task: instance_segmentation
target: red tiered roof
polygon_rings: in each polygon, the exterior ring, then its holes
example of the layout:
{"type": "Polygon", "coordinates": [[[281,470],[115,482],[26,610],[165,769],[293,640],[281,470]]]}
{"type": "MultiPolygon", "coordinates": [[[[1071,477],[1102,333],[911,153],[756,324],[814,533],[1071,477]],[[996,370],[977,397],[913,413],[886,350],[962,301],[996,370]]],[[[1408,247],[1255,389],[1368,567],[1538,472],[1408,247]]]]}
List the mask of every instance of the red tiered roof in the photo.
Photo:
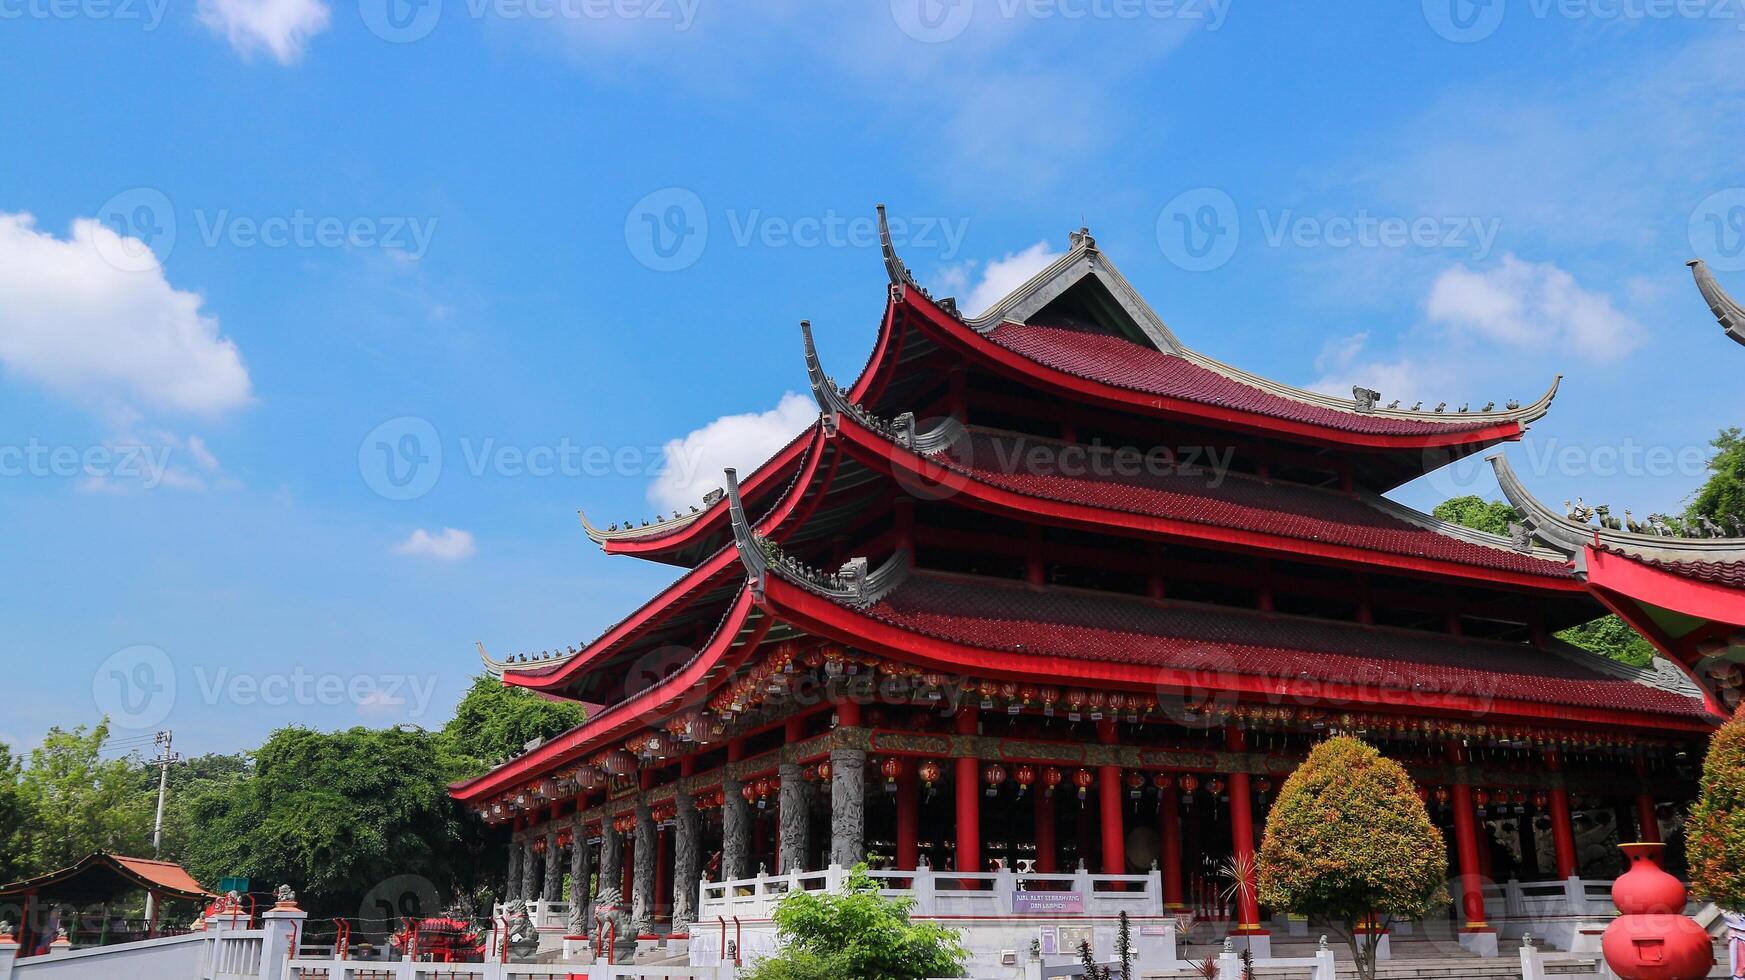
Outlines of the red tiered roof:
{"type": "Polygon", "coordinates": [[[1620,556],[1642,564],[1680,577],[1737,589],[1745,589],[1745,562],[1731,562],[1692,560],[1672,560],[1648,557],[1602,543],[1595,550],[1620,556]]]}
{"type": "Polygon", "coordinates": [[[910,632],[981,650],[1199,672],[1209,688],[1237,674],[1289,683],[1304,681],[1360,685],[1386,701],[1390,691],[1406,698],[1446,695],[1591,708],[1622,709],[1691,718],[1705,717],[1701,702],[1660,688],[1606,674],[1573,660],[1516,644],[1453,637],[1059,588],[1036,588],[1008,582],[920,571],[862,615],[910,632]]]}
{"type": "Polygon", "coordinates": [[[1264,480],[1241,474],[1215,474],[1201,461],[1193,473],[1186,458],[1174,472],[1120,473],[1106,471],[1071,475],[1050,471],[1065,468],[1054,464],[1036,465],[1045,459],[1060,460],[1070,444],[972,427],[968,439],[932,459],[983,482],[1028,496],[1231,529],[1247,530],[1285,537],[1575,582],[1567,563],[1518,552],[1500,543],[1495,548],[1410,523],[1386,512],[1357,494],[1264,480]]]}
{"type": "Polygon", "coordinates": [[[1197,402],[1211,406],[1354,433],[1408,436],[1443,435],[1478,432],[1496,427],[1498,419],[1450,417],[1448,422],[1401,418],[1339,410],[1284,397],[1241,382],[1178,355],[1166,353],[1114,336],[1069,327],[1007,322],[987,334],[992,341],[1039,364],[1092,381],[1154,395],[1197,402]]]}

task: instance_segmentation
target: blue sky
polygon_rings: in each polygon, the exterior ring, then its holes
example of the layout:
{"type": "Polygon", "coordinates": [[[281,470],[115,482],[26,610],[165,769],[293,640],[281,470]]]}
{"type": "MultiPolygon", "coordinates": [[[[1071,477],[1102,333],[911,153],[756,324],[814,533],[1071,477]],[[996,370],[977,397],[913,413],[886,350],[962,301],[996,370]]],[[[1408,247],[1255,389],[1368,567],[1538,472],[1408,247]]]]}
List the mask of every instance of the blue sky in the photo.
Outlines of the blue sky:
{"type": "MultiPolygon", "coordinates": [[[[585,642],[672,577],[671,569],[601,556],[579,532],[577,506],[608,520],[651,515],[708,490],[723,460],[747,464],[807,420],[796,320],[812,318],[828,365],[851,376],[866,356],[882,304],[883,273],[866,225],[878,200],[904,221],[903,253],[922,278],[967,297],[987,297],[1059,251],[1081,220],[1187,344],[1272,378],[1343,392],[1359,381],[1412,404],[1533,398],[1561,371],[1564,393],[1515,458],[1544,496],[1670,509],[1701,479],[1692,462],[1719,425],[1740,423],[1742,351],[1722,338],[1682,264],[1701,253],[1735,291],[1745,290],[1744,7],[1727,2],[1470,0],[1302,5],[1196,0],[877,0],[855,5],[707,0],[169,0],[0,0],[0,501],[0,738],[21,747],[109,710],[129,738],[170,726],[185,751],[242,749],[279,725],[440,724],[476,666],[475,639],[501,654],[585,642]],[[664,465],[672,441],[693,482],[664,465]]],[[[1459,467],[1400,491],[1417,507],[1494,483],[1459,467]]]]}

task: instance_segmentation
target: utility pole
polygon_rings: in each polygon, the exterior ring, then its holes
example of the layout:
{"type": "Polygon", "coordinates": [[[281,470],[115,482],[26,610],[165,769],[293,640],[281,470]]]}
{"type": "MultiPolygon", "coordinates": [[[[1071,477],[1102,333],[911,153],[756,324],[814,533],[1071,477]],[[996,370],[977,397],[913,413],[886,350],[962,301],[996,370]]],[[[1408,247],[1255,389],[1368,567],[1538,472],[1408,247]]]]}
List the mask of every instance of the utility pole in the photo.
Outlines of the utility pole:
{"type": "MultiPolygon", "coordinates": [[[[167,788],[167,776],[169,767],[178,758],[172,750],[173,733],[168,729],[155,733],[154,742],[160,752],[156,760],[160,768],[160,778],[152,843],[154,859],[161,857],[161,847],[167,788]]],[[[146,918],[149,923],[155,923],[155,894],[148,892],[146,903],[146,918]]]]}

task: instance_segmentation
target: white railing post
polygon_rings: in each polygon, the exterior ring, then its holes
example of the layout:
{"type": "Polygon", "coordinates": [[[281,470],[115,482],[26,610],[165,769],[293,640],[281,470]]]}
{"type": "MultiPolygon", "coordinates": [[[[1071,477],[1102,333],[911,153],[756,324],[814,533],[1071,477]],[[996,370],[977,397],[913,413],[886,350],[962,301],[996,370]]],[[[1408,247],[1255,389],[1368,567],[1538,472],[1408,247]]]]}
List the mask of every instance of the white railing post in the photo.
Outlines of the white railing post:
{"type": "Polygon", "coordinates": [[[1534,947],[1531,936],[1524,934],[1522,938],[1522,944],[1519,951],[1520,957],[1522,980],[1547,980],[1542,960],[1539,951],[1534,947]]]}
{"type": "Polygon", "coordinates": [[[839,893],[842,889],[844,880],[846,876],[843,869],[839,864],[831,863],[827,868],[825,874],[825,890],[832,893],[839,893]]]}
{"type": "Polygon", "coordinates": [[[936,914],[936,893],[934,873],[926,863],[922,862],[915,871],[912,878],[912,889],[915,902],[915,910],[918,914],[926,916],[936,914]]]}
{"type": "Polygon", "coordinates": [[[1584,881],[1578,876],[1572,876],[1564,881],[1567,914],[1574,915],[1586,915],[1588,911],[1588,904],[1584,881]]]}
{"type": "Polygon", "coordinates": [[[1161,915],[1165,913],[1162,888],[1162,873],[1156,866],[1156,862],[1153,862],[1153,869],[1148,873],[1146,883],[1147,905],[1147,914],[1154,915],[1161,915]]]}
{"type": "Polygon", "coordinates": [[[285,965],[294,953],[294,944],[300,941],[307,913],[295,905],[294,901],[285,901],[262,913],[263,941],[261,947],[260,980],[287,980],[285,965]]]}
{"type": "Polygon", "coordinates": [[[994,896],[999,913],[1009,915],[1013,913],[1015,904],[1016,878],[1013,872],[1002,863],[995,874],[994,883],[994,896]]]}
{"type": "Polygon", "coordinates": [[[1318,948],[1314,955],[1315,963],[1314,974],[1316,980],[1337,980],[1336,962],[1332,951],[1325,948],[1318,948]]]}

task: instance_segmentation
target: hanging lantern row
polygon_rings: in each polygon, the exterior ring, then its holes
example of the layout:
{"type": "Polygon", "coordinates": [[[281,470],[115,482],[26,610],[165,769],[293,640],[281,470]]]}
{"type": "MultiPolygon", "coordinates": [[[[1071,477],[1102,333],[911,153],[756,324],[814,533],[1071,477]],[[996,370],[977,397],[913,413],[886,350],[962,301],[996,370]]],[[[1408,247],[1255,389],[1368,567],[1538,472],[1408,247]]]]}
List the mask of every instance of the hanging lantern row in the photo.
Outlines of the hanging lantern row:
{"type": "MultiPolygon", "coordinates": [[[[1481,813],[1487,812],[1494,804],[1499,814],[1511,811],[1518,814],[1524,812],[1529,801],[1536,810],[1545,810],[1549,801],[1548,793],[1541,791],[1528,792],[1520,789],[1491,791],[1482,788],[1472,790],[1471,797],[1474,808],[1481,813]]],[[[1419,787],[1416,795],[1427,805],[1433,798],[1439,808],[1447,808],[1452,798],[1452,791],[1446,787],[1437,787],[1433,790],[1419,787]]]]}
{"type": "Polygon", "coordinates": [[[567,827],[560,830],[557,835],[556,840],[557,846],[561,849],[567,849],[573,844],[573,830],[567,827]]]}
{"type": "Polygon", "coordinates": [[[718,788],[700,793],[692,799],[695,807],[699,811],[721,808],[725,803],[726,795],[723,789],[718,788]]]}
{"type": "Polygon", "coordinates": [[[629,834],[635,831],[637,820],[635,814],[624,814],[612,819],[612,829],[618,834],[629,834]]]}
{"type": "Polygon", "coordinates": [[[536,836],[532,842],[532,851],[536,854],[544,854],[547,849],[547,839],[543,836],[536,836]]]}

